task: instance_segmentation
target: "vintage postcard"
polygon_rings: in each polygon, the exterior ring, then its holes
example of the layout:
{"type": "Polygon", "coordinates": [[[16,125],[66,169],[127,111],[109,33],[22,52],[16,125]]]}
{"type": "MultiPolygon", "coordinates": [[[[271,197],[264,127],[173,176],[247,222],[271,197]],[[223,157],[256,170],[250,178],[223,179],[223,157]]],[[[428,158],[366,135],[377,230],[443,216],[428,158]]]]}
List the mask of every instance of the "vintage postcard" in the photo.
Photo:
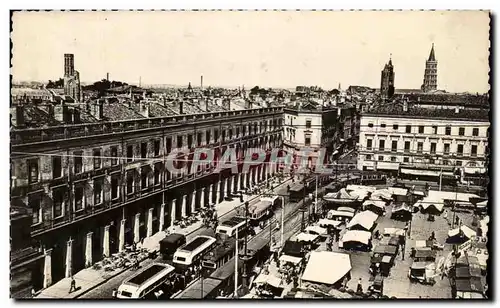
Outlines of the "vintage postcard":
{"type": "Polygon", "coordinates": [[[11,11],[10,160],[10,294],[14,299],[235,299],[488,299],[488,264],[490,156],[490,11],[11,11]]]}

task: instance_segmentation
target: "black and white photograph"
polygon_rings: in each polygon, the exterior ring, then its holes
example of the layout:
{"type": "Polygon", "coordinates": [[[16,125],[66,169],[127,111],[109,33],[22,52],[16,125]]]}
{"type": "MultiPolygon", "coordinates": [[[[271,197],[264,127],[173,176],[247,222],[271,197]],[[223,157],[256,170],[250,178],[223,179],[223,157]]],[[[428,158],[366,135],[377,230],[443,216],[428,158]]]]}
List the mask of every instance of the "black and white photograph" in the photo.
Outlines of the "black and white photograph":
{"type": "Polygon", "coordinates": [[[10,191],[10,297],[14,299],[48,300],[115,300],[145,299],[154,301],[191,300],[325,299],[364,300],[491,299],[490,223],[492,90],[490,65],[492,14],[487,10],[360,10],[356,11],[324,10],[100,10],[11,10],[10,15],[10,125],[9,131],[10,191]]]}

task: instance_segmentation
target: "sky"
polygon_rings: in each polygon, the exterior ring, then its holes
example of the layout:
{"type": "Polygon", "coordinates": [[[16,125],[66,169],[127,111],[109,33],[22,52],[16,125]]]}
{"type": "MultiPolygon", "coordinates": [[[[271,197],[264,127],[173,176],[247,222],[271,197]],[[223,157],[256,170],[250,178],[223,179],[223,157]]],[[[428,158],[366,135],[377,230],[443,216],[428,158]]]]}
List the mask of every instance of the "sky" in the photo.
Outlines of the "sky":
{"type": "Polygon", "coordinates": [[[489,52],[489,16],[487,12],[471,11],[407,11],[403,12],[345,11],[326,12],[302,11],[183,12],[140,12],[122,11],[117,12],[15,12],[13,17],[11,73],[15,81],[40,81],[55,80],[63,76],[64,53],[73,53],[75,57],[75,69],[79,71],[82,82],[92,82],[105,78],[108,72],[111,79],[132,83],[153,84],[200,85],[200,76],[204,75],[204,86],[244,86],[248,88],[255,86],[292,88],[298,85],[316,85],[328,89],[358,85],[380,87],[381,70],[391,55],[395,71],[395,88],[420,88],[427,59],[433,42],[438,63],[438,88],[451,92],[488,92],[489,52]]]}

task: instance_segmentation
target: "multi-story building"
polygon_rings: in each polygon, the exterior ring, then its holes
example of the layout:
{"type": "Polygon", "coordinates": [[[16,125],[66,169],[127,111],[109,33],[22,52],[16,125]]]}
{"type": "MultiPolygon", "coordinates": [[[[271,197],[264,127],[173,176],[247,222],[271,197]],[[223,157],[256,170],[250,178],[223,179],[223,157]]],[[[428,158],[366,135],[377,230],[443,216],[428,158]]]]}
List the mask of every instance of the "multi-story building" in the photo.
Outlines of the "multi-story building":
{"type": "Polygon", "coordinates": [[[437,61],[435,57],[434,46],[432,43],[432,47],[429,56],[428,60],[426,61],[426,65],[424,75],[423,83],[421,87],[422,91],[425,92],[436,91],[437,89],[437,61]]]}
{"type": "Polygon", "coordinates": [[[331,156],[340,148],[340,136],[338,127],[340,115],[342,109],[335,106],[325,107],[310,102],[293,106],[289,106],[284,109],[283,146],[283,150],[287,153],[294,153],[298,163],[301,159],[300,154],[302,150],[308,148],[313,152],[309,157],[309,165],[314,168],[321,148],[326,150],[327,157],[331,160],[331,156]]]}
{"type": "Polygon", "coordinates": [[[11,136],[11,203],[32,210],[31,236],[44,251],[44,265],[39,268],[43,277],[40,287],[45,287],[86,267],[106,256],[123,250],[125,246],[165,229],[178,219],[210,203],[217,203],[229,193],[265,179],[273,172],[270,167],[254,166],[249,173],[234,175],[228,169],[215,174],[216,162],[195,168],[189,162],[176,166],[182,170],[174,174],[166,168],[167,155],[179,148],[193,152],[195,148],[206,147],[214,149],[218,158],[228,148],[235,148],[241,158],[249,148],[259,147],[267,150],[281,145],[283,107],[230,111],[207,102],[201,108],[180,100],[174,102],[128,101],[100,99],[88,104],[50,103],[43,105],[15,106],[11,136]],[[42,118],[30,119],[28,129],[24,118],[32,115],[35,108],[42,118]]]}
{"type": "Polygon", "coordinates": [[[423,107],[404,101],[379,106],[362,115],[358,160],[358,170],[384,170],[395,173],[400,172],[422,177],[439,178],[440,172],[444,170],[444,175],[453,176],[452,172],[457,167],[466,173],[485,173],[487,166],[486,158],[488,153],[489,109],[469,109],[457,106],[453,108],[433,108],[423,107]]]}
{"type": "Polygon", "coordinates": [[[31,209],[13,204],[10,210],[10,236],[11,240],[10,263],[10,276],[11,286],[10,284],[11,297],[16,298],[30,298],[32,289],[40,289],[42,286],[42,278],[41,271],[43,264],[43,254],[40,248],[34,245],[31,236],[31,228],[33,216],[31,209]]]}

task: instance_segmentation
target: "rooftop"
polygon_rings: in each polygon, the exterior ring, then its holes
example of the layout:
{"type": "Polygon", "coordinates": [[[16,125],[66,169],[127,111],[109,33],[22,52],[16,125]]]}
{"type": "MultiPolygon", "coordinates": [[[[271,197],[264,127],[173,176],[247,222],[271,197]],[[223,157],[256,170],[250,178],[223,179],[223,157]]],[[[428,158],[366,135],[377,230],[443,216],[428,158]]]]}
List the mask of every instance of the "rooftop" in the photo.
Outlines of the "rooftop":
{"type": "Polygon", "coordinates": [[[472,110],[464,109],[460,109],[458,113],[456,113],[455,109],[431,108],[418,107],[410,104],[408,104],[408,111],[403,111],[403,103],[391,103],[391,104],[375,106],[374,108],[365,113],[368,115],[383,115],[407,117],[418,118],[444,118],[469,120],[488,121],[489,119],[489,110],[487,109],[472,110]]]}

